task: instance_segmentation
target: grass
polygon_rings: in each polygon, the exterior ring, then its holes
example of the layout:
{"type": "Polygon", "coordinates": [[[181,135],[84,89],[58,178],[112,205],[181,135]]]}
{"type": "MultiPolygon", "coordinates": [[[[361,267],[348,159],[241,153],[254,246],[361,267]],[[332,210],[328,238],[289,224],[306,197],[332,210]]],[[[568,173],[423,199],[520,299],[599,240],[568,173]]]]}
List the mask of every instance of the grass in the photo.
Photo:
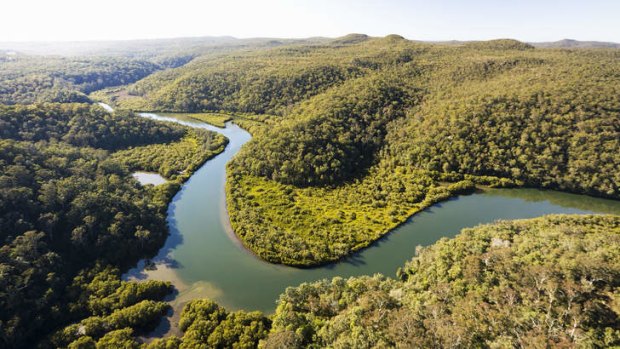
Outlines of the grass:
{"type": "Polygon", "coordinates": [[[225,123],[229,121],[233,121],[243,128],[251,132],[255,131],[260,128],[277,122],[277,117],[261,114],[237,113],[234,115],[222,113],[215,113],[211,112],[205,113],[175,113],[155,112],[158,114],[164,116],[183,116],[198,120],[219,127],[225,127],[225,123]]]}
{"type": "Polygon", "coordinates": [[[220,113],[162,113],[159,115],[168,116],[177,116],[181,115],[190,117],[197,120],[202,121],[215,126],[220,127],[225,127],[225,123],[233,119],[233,116],[231,115],[220,113]]]}
{"type": "Polygon", "coordinates": [[[392,171],[375,167],[370,174],[359,180],[336,187],[320,187],[300,188],[249,175],[229,175],[227,186],[227,199],[233,229],[250,249],[270,262],[301,266],[311,266],[337,260],[356,250],[366,247],[422,209],[456,194],[473,189],[474,185],[471,181],[448,183],[440,182],[431,172],[398,168],[392,171]]]}

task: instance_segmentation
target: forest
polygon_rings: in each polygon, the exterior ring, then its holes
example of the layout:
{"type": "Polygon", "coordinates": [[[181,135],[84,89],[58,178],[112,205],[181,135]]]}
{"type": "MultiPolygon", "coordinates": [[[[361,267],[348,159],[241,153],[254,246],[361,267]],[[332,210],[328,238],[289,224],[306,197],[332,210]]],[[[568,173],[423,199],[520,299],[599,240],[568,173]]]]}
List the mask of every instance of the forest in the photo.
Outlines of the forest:
{"type": "Polygon", "coordinates": [[[442,44],[411,41],[397,35],[377,38],[354,34],[335,39],[281,40],[181,40],[176,47],[169,41],[146,43],[93,50],[94,54],[49,56],[0,54],[0,348],[185,348],[544,347],[620,347],[620,264],[620,222],[617,216],[551,216],[479,226],[420,250],[393,278],[378,275],[319,281],[282,290],[275,314],[228,310],[205,298],[187,303],[178,320],[181,334],[146,342],[140,338],[154,329],[171,309],[165,299],[176,291],[170,283],[158,281],[122,281],[121,274],[140,259],[153,256],[167,239],[166,208],[184,181],[207,160],[224,150],[229,140],[215,133],[140,118],[135,112],[194,113],[195,118],[220,126],[231,120],[252,133],[253,138],[227,166],[226,199],[232,227],[245,246],[268,262],[307,267],[333,262],[366,247],[422,209],[453,196],[486,187],[533,187],[620,199],[620,51],[612,48],[540,48],[510,39],[442,44]],[[141,186],[130,174],[138,170],[156,172],[168,179],[167,184],[141,186]],[[116,107],[111,114],[94,103],[101,100],[116,107]]]}
{"type": "Polygon", "coordinates": [[[56,57],[56,58],[20,55],[0,55],[0,104],[28,104],[40,102],[57,102],[62,103],[79,102],[89,102],[88,93],[107,87],[125,85],[141,79],[161,68],[158,64],[147,61],[123,58],[103,57],[56,57]]]}
{"type": "Polygon", "coordinates": [[[64,103],[83,103],[91,101],[90,93],[106,88],[117,88],[138,81],[156,72],[183,66],[199,56],[203,59],[233,53],[240,50],[262,50],[295,40],[276,41],[265,39],[251,39],[241,40],[228,37],[220,38],[197,38],[100,42],[0,43],[0,104],[26,104],[47,102],[64,103]]]}
{"type": "Polygon", "coordinates": [[[309,348],[466,347],[501,348],[512,347],[613,347],[620,343],[618,300],[620,224],[619,216],[568,216],[557,215],[527,220],[505,221],[463,230],[455,239],[444,239],[424,249],[400,270],[398,281],[378,275],[346,279],[336,278],[289,288],[280,296],[271,331],[264,344],[264,348],[309,348]]]}
{"type": "Polygon", "coordinates": [[[442,45],[410,41],[396,35],[379,38],[353,35],[314,44],[294,44],[267,50],[240,52],[228,56],[197,58],[182,67],[159,72],[120,90],[102,90],[96,95],[127,109],[182,112],[267,113],[269,117],[246,124],[254,138],[228,166],[227,198],[232,227],[248,248],[270,262],[304,266],[317,265],[336,260],[369,244],[428,205],[458,193],[449,187],[472,189],[472,185],[521,186],[552,189],[620,199],[620,159],[616,153],[620,146],[620,51],[612,49],[542,49],[512,39],[442,45]]]}
{"type": "MultiPolygon", "coordinates": [[[[179,322],[183,335],[164,337],[143,345],[132,336],[134,324],[125,311],[115,311],[109,305],[126,302],[128,285],[87,306],[92,311],[112,315],[92,317],[82,321],[83,330],[77,331],[77,325],[63,329],[53,336],[58,345],[69,343],[69,348],[143,348],[147,349],[232,348],[347,348],[472,347],[495,348],[518,347],[571,347],[600,348],[620,345],[620,312],[617,306],[620,268],[620,218],[616,216],[553,215],[529,220],[506,221],[465,229],[455,239],[445,239],[418,251],[416,256],[398,271],[397,280],[379,275],[325,280],[287,288],[280,296],[275,314],[268,317],[258,312],[229,312],[210,300],[193,300],[184,307],[179,322]],[[107,324],[107,334],[100,330],[107,324]]],[[[144,301],[138,304],[148,322],[148,315],[157,313],[156,302],[144,301]]],[[[86,288],[99,290],[101,283],[92,281],[86,288]]],[[[159,291],[144,291],[141,296],[152,295],[159,291]]],[[[108,273],[95,278],[109,280],[108,273]]]]}
{"type": "MultiPolygon", "coordinates": [[[[97,105],[49,103],[25,106],[0,106],[0,240],[0,285],[0,348],[30,347],[43,339],[58,326],[86,318],[76,326],[86,326],[88,335],[105,332],[112,328],[130,328],[140,331],[152,329],[167,310],[169,305],[160,301],[173,290],[169,284],[158,282],[145,283],[121,282],[119,268],[125,269],[141,258],[155,254],[167,237],[165,218],[167,204],[182,182],[203,162],[223,150],[227,140],[218,135],[207,131],[198,132],[179,126],[165,125],[138,117],[130,112],[108,113],[97,105]],[[155,170],[172,180],[160,187],[143,187],[130,177],[131,170],[155,170]],[[152,147],[157,147],[160,159],[151,158],[152,147]]],[[[59,340],[69,343],[71,338],[59,340]]]]}

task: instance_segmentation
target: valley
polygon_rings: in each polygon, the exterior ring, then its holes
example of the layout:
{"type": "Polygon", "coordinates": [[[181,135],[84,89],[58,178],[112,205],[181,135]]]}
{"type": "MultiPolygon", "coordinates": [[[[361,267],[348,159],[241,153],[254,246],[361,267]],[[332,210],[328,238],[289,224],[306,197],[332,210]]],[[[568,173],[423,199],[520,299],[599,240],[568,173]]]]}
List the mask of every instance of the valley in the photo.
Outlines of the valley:
{"type": "Polygon", "coordinates": [[[352,34],[336,38],[238,40],[233,38],[169,40],[77,46],[75,55],[46,56],[0,53],[0,285],[0,348],[172,348],[467,347],[620,346],[618,302],[620,234],[620,51],[613,47],[535,45],[511,39],[442,43],[414,41],[395,34],[382,37],[352,34]]]}

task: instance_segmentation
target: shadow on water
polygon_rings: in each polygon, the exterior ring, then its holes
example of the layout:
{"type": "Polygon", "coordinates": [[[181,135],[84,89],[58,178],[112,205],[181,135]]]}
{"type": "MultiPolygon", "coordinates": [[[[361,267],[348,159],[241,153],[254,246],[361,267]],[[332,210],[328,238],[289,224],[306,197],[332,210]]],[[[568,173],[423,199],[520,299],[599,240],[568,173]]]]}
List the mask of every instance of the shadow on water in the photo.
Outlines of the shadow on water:
{"type": "MultiPolygon", "coordinates": [[[[179,191],[174,196],[168,206],[167,213],[167,222],[169,233],[164,245],[159,251],[157,255],[148,259],[140,260],[135,267],[126,272],[123,276],[124,279],[146,280],[150,278],[148,272],[162,267],[166,269],[179,269],[184,266],[172,256],[177,247],[184,243],[183,235],[179,228],[175,213],[177,209],[177,204],[183,200],[187,193],[188,187],[195,178],[192,176],[184,183],[179,191]]],[[[189,127],[200,128],[209,130],[230,136],[230,134],[236,132],[230,130],[232,123],[227,123],[227,128],[221,128],[203,123],[189,117],[184,118],[179,121],[177,118],[147,113],[142,113],[141,116],[158,121],[171,122],[176,122],[189,127]]],[[[223,152],[210,159],[197,170],[194,174],[204,170],[204,167],[222,157],[233,147],[234,142],[229,142],[223,152]]]]}
{"type": "MultiPolygon", "coordinates": [[[[171,335],[181,335],[181,332],[178,328],[177,324],[180,317],[180,309],[176,309],[171,306],[168,310],[165,316],[163,316],[156,328],[149,332],[144,334],[140,337],[143,341],[148,342],[153,339],[171,335]]],[[[176,290],[164,299],[164,301],[171,302],[178,296],[178,292],[176,290]]]]}
{"type": "MultiPolygon", "coordinates": [[[[165,317],[162,318],[159,325],[155,329],[149,333],[149,337],[160,337],[166,334],[171,332],[176,326],[175,324],[173,327],[173,319],[181,315],[176,313],[179,311],[173,307],[170,307],[165,317]]],[[[174,289],[169,295],[165,297],[164,301],[171,302],[175,300],[179,294],[178,290],[174,289]]]]}
{"type": "Polygon", "coordinates": [[[335,262],[330,263],[314,267],[304,268],[305,269],[320,269],[335,270],[338,265],[342,263],[356,267],[365,267],[368,263],[365,257],[366,251],[372,249],[381,248],[381,246],[390,244],[394,234],[402,233],[401,230],[405,229],[409,226],[414,224],[416,217],[422,214],[430,215],[434,215],[436,210],[442,209],[445,203],[456,202],[463,196],[469,196],[475,194],[465,194],[450,198],[439,203],[434,204],[418,212],[411,216],[405,221],[392,229],[388,232],[367,246],[335,262]]]}
{"type": "MultiPolygon", "coordinates": [[[[405,221],[392,229],[388,232],[367,246],[344,258],[340,262],[347,263],[356,266],[362,266],[366,264],[364,257],[364,252],[368,249],[379,248],[383,245],[389,244],[391,241],[391,237],[404,227],[414,224],[417,216],[421,214],[435,214],[435,210],[443,207],[442,203],[437,203],[420,211],[411,216],[405,221]]],[[[458,201],[462,195],[445,200],[444,202],[458,201]]],[[[336,263],[331,263],[330,265],[334,265],[336,263]]],[[[329,267],[329,264],[325,266],[329,267]]]]}
{"type": "Polygon", "coordinates": [[[171,322],[174,315],[175,310],[171,307],[168,311],[166,315],[167,316],[162,317],[162,318],[158,326],[152,331],[148,334],[149,337],[153,337],[154,338],[163,336],[169,332],[170,332],[172,328],[172,324],[171,322]]]}
{"type": "Polygon", "coordinates": [[[148,272],[162,267],[169,269],[178,269],[182,267],[182,264],[171,255],[178,246],[183,244],[183,237],[180,231],[177,227],[175,218],[168,217],[169,234],[164,245],[155,257],[148,259],[144,259],[139,261],[136,266],[128,271],[123,275],[123,279],[147,280],[149,277],[148,272]]]}
{"type": "MultiPolygon", "coordinates": [[[[360,267],[366,265],[367,263],[361,254],[356,254],[345,258],[342,262],[345,263],[349,264],[355,267],[360,267]]],[[[335,264],[331,263],[330,266],[335,264]]]]}

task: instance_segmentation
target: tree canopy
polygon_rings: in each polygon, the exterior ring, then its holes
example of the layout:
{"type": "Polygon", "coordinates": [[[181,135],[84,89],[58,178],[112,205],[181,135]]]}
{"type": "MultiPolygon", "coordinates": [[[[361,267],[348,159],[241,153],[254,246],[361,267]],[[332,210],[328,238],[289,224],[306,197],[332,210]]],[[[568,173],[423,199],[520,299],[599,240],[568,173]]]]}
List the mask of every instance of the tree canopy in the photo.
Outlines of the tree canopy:
{"type": "Polygon", "coordinates": [[[280,297],[269,336],[263,348],[331,347],[335,348],[422,347],[612,347],[620,344],[618,299],[620,235],[620,218],[616,216],[578,216],[556,215],[535,219],[500,222],[463,230],[455,239],[444,239],[422,250],[399,272],[400,280],[394,280],[377,275],[342,279],[325,280],[287,289],[280,297]]]}
{"type": "Polygon", "coordinates": [[[253,138],[228,165],[226,191],[231,225],[246,246],[270,262],[309,266],[333,261],[365,247],[424,207],[479,186],[531,186],[620,199],[620,51],[611,49],[541,49],[511,39],[441,45],[409,41],[395,34],[380,39],[358,34],[332,40],[246,42],[230,46],[185,49],[169,55],[88,57],[46,57],[0,54],[0,342],[0,347],[140,348],[317,347],[531,347],[554,346],[608,347],[620,345],[618,216],[554,216],[475,227],[423,250],[398,272],[399,280],[378,276],[325,280],[286,289],[272,318],[256,312],[231,312],[206,299],[188,303],[179,320],[183,335],[141,344],[137,337],[153,329],[169,308],[162,300],[171,290],[169,283],[120,281],[120,272],[139,259],[155,254],[166,238],[165,210],[171,197],[198,166],[225,148],[226,139],[213,133],[143,120],[129,109],[169,112],[204,112],[202,119],[221,122],[230,118],[253,133],[253,138]],[[129,175],[136,170],[156,171],[170,181],[158,187],[140,185],[129,175]],[[101,99],[120,107],[113,114],[89,103],[101,99]]]}
{"type": "Polygon", "coordinates": [[[96,316],[87,321],[94,326],[92,337],[112,327],[119,328],[131,327],[138,331],[157,323],[168,306],[164,303],[151,303],[162,299],[171,289],[157,284],[125,284],[110,279],[118,278],[118,271],[100,282],[109,285],[98,292],[89,288],[69,292],[72,280],[81,270],[91,268],[97,263],[125,268],[144,257],[156,254],[167,236],[165,212],[169,200],[189,174],[207,159],[222,151],[226,142],[224,138],[206,131],[197,132],[179,126],[165,125],[141,118],[129,112],[109,114],[99,107],[82,104],[42,104],[27,106],[0,106],[0,238],[2,242],[0,249],[0,347],[21,347],[32,345],[58,326],[88,315],[96,316]],[[156,170],[173,180],[159,187],[142,187],[130,175],[131,170],[156,170]],[[159,165],[141,153],[156,146],[162,156],[175,153],[159,165]],[[91,299],[77,301],[85,296],[91,299]]]}

